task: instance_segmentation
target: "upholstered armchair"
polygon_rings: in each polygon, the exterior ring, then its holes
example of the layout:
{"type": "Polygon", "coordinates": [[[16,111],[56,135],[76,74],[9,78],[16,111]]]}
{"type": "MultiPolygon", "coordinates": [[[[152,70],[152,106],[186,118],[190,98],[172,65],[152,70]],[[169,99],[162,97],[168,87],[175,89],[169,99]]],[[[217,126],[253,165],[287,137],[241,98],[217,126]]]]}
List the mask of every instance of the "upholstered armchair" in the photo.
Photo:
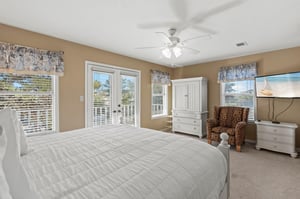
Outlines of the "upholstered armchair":
{"type": "Polygon", "coordinates": [[[238,107],[226,106],[215,106],[214,109],[214,118],[212,119],[208,119],[207,122],[207,135],[208,143],[211,144],[213,140],[214,141],[220,142],[220,135],[222,132],[226,132],[229,136],[228,143],[231,145],[235,145],[236,147],[236,151],[240,152],[241,150],[241,146],[244,142],[245,138],[245,128],[247,124],[248,120],[248,118],[249,108],[238,107]]]}

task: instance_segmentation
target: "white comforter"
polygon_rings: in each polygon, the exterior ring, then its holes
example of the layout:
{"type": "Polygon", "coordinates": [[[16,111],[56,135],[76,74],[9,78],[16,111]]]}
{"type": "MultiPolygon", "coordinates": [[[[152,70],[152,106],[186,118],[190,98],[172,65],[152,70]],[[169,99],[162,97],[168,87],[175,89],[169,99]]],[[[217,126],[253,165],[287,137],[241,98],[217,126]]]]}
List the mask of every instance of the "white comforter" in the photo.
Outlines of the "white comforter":
{"type": "Polygon", "coordinates": [[[227,168],[226,160],[219,150],[214,147],[202,142],[197,139],[184,136],[165,133],[148,129],[137,128],[126,126],[115,126],[111,125],[98,128],[89,128],[60,133],[29,137],[28,143],[31,151],[21,159],[32,185],[37,192],[41,199],[63,198],[67,199],[143,199],[202,199],[218,198],[220,191],[224,186],[227,168]]]}

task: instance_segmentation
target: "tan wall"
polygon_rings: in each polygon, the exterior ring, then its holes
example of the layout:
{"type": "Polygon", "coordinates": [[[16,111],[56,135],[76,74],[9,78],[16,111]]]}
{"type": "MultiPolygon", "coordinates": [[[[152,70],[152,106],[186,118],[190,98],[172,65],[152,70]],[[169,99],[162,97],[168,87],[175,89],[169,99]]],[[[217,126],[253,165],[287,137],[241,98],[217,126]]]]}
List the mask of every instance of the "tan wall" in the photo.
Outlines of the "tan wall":
{"type": "MultiPolygon", "coordinates": [[[[85,95],[85,61],[91,61],[139,70],[141,71],[141,127],[144,127],[156,129],[162,129],[166,124],[166,118],[151,120],[151,81],[150,70],[153,69],[170,72],[172,76],[172,69],[162,66],[127,57],[93,48],[55,38],[27,31],[0,24],[0,41],[12,43],[49,50],[60,50],[64,51],[65,72],[63,77],[59,78],[59,117],[60,131],[65,131],[84,127],[85,119],[85,106],[84,102],[80,102],[79,97],[85,95]]],[[[171,105],[171,91],[168,98],[171,105]]]]}
{"type": "MultiPolygon", "coordinates": [[[[300,71],[300,47],[297,48],[294,48],[247,56],[212,62],[201,64],[199,64],[181,68],[176,68],[174,71],[174,79],[203,76],[208,78],[208,104],[210,117],[212,117],[214,105],[220,105],[220,86],[217,82],[217,74],[221,66],[228,66],[246,63],[257,62],[258,66],[258,75],[264,75],[291,72],[300,71]]],[[[297,147],[300,147],[300,117],[299,113],[300,109],[300,99],[295,99],[291,108],[278,117],[278,120],[282,122],[288,122],[297,123],[299,127],[296,131],[296,143],[297,147]]],[[[257,99],[257,119],[268,120],[268,99],[257,99]]],[[[275,99],[275,113],[278,113],[285,109],[291,101],[290,99],[275,99]]],[[[250,124],[247,129],[246,135],[246,139],[256,140],[256,128],[254,124],[250,124]]]]}
{"type": "MultiPolygon", "coordinates": [[[[123,67],[140,70],[141,72],[141,126],[156,129],[162,129],[166,124],[166,119],[151,119],[151,93],[150,70],[155,69],[169,72],[174,79],[202,76],[208,77],[209,82],[208,91],[209,111],[210,117],[213,112],[213,106],[220,103],[220,88],[217,82],[217,74],[220,67],[223,66],[234,65],[243,63],[258,62],[258,74],[263,75],[288,72],[296,71],[300,71],[300,48],[295,48],[241,57],[195,65],[182,68],[177,68],[173,69],[120,55],[81,45],[47,36],[27,31],[0,24],[0,41],[13,43],[50,50],[61,50],[65,52],[64,58],[65,64],[65,76],[60,78],[59,87],[59,104],[60,130],[63,131],[84,127],[84,102],[79,102],[79,97],[85,94],[84,69],[86,60],[123,67]]],[[[277,119],[284,122],[292,122],[296,123],[300,126],[300,115],[296,113],[300,112],[300,99],[296,99],[290,109],[277,119]]],[[[259,99],[257,109],[258,119],[264,120],[268,119],[267,115],[268,109],[267,107],[268,101],[259,99]]],[[[256,140],[256,134],[255,125],[248,125],[246,138],[256,140]]],[[[283,110],[288,104],[290,100],[276,100],[276,112],[283,110]]],[[[297,134],[296,141],[298,147],[300,147],[300,127],[296,130],[297,134]]],[[[169,87],[169,112],[171,109],[171,87],[169,87]]]]}

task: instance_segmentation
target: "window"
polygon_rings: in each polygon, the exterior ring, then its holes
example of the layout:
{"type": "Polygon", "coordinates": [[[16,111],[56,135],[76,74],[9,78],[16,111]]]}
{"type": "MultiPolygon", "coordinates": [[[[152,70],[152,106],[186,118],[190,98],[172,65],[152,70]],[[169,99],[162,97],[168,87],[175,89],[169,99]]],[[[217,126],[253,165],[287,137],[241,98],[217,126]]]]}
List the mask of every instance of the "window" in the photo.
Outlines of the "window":
{"type": "Polygon", "coordinates": [[[244,81],[239,81],[225,82],[221,83],[221,105],[230,106],[237,106],[248,107],[250,108],[249,115],[248,119],[253,121],[254,119],[254,107],[255,103],[254,84],[254,80],[242,80],[244,81]]]}
{"type": "Polygon", "coordinates": [[[10,74],[0,74],[0,109],[7,107],[9,107],[16,110],[19,118],[22,123],[25,133],[32,133],[44,131],[53,131],[57,130],[56,115],[56,91],[57,79],[55,76],[47,75],[20,75],[10,74]]]}
{"type": "Polygon", "coordinates": [[[154,83],[152,85],[152,117],[165,116],[167,115],[167,108],[168,110],[167,103],[167,85],[166,85],[154,83]]]}

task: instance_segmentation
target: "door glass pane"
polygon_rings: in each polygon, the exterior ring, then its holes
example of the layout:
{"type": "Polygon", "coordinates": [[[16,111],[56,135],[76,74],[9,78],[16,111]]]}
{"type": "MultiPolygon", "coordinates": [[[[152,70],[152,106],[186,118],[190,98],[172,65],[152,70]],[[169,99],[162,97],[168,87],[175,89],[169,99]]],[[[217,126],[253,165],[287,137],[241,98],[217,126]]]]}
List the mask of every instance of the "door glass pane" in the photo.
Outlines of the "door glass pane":
{"type": "Polygon", "coordinates": [[[134,76],[121,75],[121,106],[122,108],[121,113],[120,123],[125,124],[127,124],[135,126],[135,110],[136,100],[136,77],[134,76]]]}
{"type": "Polygon", "coordinates": [[[92,116],[93,118],[93,126],[99,126],[107,124],[112,124],[112,96],[111,89],[112,83],[111,85],[112,79],[112,75],[108,73],[104,73],[96,71],[94,71],[93,74],[93,102],[92,100],[93,106],[92,116]]]}

